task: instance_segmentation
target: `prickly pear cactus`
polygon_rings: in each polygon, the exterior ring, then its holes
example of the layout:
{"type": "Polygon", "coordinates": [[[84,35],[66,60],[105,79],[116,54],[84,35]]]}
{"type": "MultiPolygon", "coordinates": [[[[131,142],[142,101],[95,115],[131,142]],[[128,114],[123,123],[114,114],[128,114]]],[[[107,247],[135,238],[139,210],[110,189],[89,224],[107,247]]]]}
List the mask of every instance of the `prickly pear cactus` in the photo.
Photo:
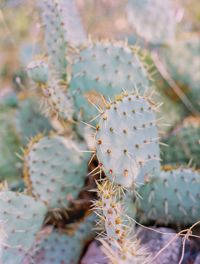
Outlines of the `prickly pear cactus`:
{"type": "Polygon", "coordinates": [[[131,187],[136,182],[142,183],[150,174],[160,170],[159,156],[158,133],[156,123],[155,113],[156,105],[153,105],[151,101],[147,98],[145,98],[136,94],[124,94],[116,101],[107,105],[107,110],[101,115],[96,133],[96,153],[100,166],[110,180],[125,187],[131,187]]]}
{"type": "Polygon", "coordinates": [[[16,129],[18,133],[21,140],[22,144],[27,144],[28,140],[40,132],[43,133],[48,133],[52,128],[50,121],[41,114],[41,110],[39,112],[40,106],[38,102],[38,98],[30,98],[32,99],[27,99],[24,101],[20,102],[18,109],[16,113],[15,123],[16,125],[16,129]]]}
{"type": "Polygon", "coordinates": [[[162,145],[161,148],[161,157],[162,163],[163,165],[170,164],[179,165],[184,164],[186,165],[190,163],[196,166],[196,168],[199,168],[200,164],[199,158],[200,150],[200,119],[198,118],[189,117],[184,120],[182,124],[175,128],[174,129],[166,138],[162,139],[162,142],[166,144],[167,146],[162,145]]]}
{"type": "Polygon", "coordinates": [[[169,46],[161,49],[159,53],[162,60],[167,70],[179,86],[185,93],[197,109],[200,109],[200,98],[199,94],[200,74],[199,75],[200,61],[199,55],[200,53],[200,44],[199,37],[193,37],[189,39],[182,39],[175,42],[169,46]]]}
{"type": "Polygon", "coordinates": [[[106,179],[97,184],[98,190],[97,192],[99,200],[94,202],[94,208],[96,212],[100,219],[99,222],[100,226],[104,228],[105,230],[104,234],[100,240],[102,244],[103,248],[102,250],[110,261],[110,263],[129,264],[134,263],[138,264],[142,263],[146,260],[148,255],[146,250],[140,245],[139,241],[133,234],[134,225],[130,221],[129,223],[125,208],[120,200],[120,188],[114,185],[108,180],[106,179]]]}
{"type": "Polygon", "coordinates": [[[38,84],[46,84],[48,81],[48,66],[45,62],[41,60],[37,60],[30,63],[29,64],[27,67],[27,72],[30,79],[34,82],[38,84]]]}
{"type": "Polygon", "coordinates": [[[83,43],[87,41],[86,35],[82,26],[74,0],[43,0],[38,3],[40,7],[42,15],[42,21],[44,25],[45,31],[45,39],[49,61],[50,65],[52,65],[55,71],[62,79],[66,79],[66,70],[67,62],[66,55],[67,57],[68,44],[78,45],[83,43]]]}
{"type": "MultiPolygon", "coordinates": [[[[47,230],[45,235],[45,229],[39,240],[35,242],[35,247],[29,252],[29,256],[30,260],[34,263],[43,264],[49,263],[50,264],[58,264],[62,263],[69,264],[75,264],[79,263],[80,258],[86,243],[88,242],[95,236],[94,225],[95,216],[93,215],[87,217],[80,223],[71,226],[71,230],[61,230],[51,229],[49,233],[47,230]]],[[[24,260],[23,264],[28,264],[28,258],[26,261],[24,260]]]]}
{"type": "Polygon", "coordinates": [[[0,144],[0,180],[4,180],[6,179],[9,183],[12,181],[16,181],[20,176],[20,161],[16,154],[19,150],[20,146],[20,140],[15,129],[14,123],[14,119],[15,113],[13,109],[9,109],[8,107],[0,107],[0,139],[1,137],[0,144]]]}
{"type": "Polygon", "coordinates": [[[68,121],[72,121],[73,119],[74,109],[73,100],[71,96],[66,90],[66,85],[61,83],[59,80],[54,79],[50,78],[48,85],[42,87],[43,98],[42,99],[43,108],[46,115],[50,117],[55,117],[55,116],[60,120],[68,121]]]}
{"type": "Polygon", "coordinates": [[[135,29],[139,36],[143,37],[146,40],[154,44],[162,44],[170,42],[174,40],[176,28],[177,20],[176,12],[177,12],[174,1],[172,0],[164,0],[166,1],[158,0],[129,0],[126,8],[128,17],[130,23],[135,29]]]}
{"type": "Polygon", "coordinates": [[[112,44],[108,42],[99,42],[95,43],[90,43],[87,47],[82,49],[77,57],[72,64],[72,77],[70,83],[69,90],[74,98],[74,104],[78,112],[76,115],[85,121],[88,121],[97,115],[97,111],[94,104],[101,108],[105,107],[104,100],[103,98],[113,100],[115,96],[120,93],[125,89],[128,91],[133,91],[136,87],[141,93],[149,89],[149,85],[148,74],[139,58],[139,56],[135,53],[125,44],[117,43],[112,44]]]}
{"type": "Polygon", "coordinates": [[[10,264],[21,264],[23,259],[27,253],[30,249],[35,240],[35,236],[41,227],[47,210],[46,206],[41,202],[37,201],[33,198],[23,194],[18,194],[10,191],[2,190],[0,193],[0,220],[1,224],[0,253],[0,262],[10,264]]]}
{"type": "Polygon", "coordinates": [[[100,219],[103,222],[103,226],[105,226],[106,233],[105,238],[106,238],[112,243],[116,240],[122,240],[127,230],[125,223],[127,219],[125,219],[123,208],[122,204],[119,201],[119,196],[117,191],[117,187],[112,185],[109,181],[105,180],[105,181],[100,184],[101,183],[97,183],[99,200],[98,200],[94,202],[94,208],[96,211],[97,215],[101,215],[100,219]]]}
{"type": "Polygon", "coordinates": [[[40,134],[39,136],[31,140],[25,152],[24,161],[25,159],[24,168],[24,175],[26,184],[29,191],[33,195],[46,203],[50,209],[57,208],[67,207],[71,201],[78,196],[80,190],[83,186],[87,175],[87,167],[88,155],[84,153],[80,152],[86,148],[84,144],[59,136],[42,137],[40,134]]]}
{"type": "Polygon", "coordinates": [[[139,195],[143,198],[138,201],[137,208],[137,215],[138,219],[142,222],[153,221],[160,223],[170,224],[190,225],[194,223],[199,220],[200,216],[200,208],[199,204],[200,190],[199,186],[200,184],[200,174],[190,169],[178,169],[176,170],[166,171],[162,171],[160,175],[154,178],[139,189],[139,195]]]}

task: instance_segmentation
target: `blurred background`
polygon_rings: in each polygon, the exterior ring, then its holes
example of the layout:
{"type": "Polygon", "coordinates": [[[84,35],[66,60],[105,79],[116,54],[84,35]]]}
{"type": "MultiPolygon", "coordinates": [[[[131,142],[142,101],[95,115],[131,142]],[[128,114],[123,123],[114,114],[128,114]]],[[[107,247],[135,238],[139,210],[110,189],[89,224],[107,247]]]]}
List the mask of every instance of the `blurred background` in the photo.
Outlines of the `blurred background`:
{"type": "MultiPolygon", "coordinates": [[[[24,86],[26,83],[26,75],[24,69],[29,61],[31,61],[35,54],[42,53],[42,32],[38,10],[36,6],[36,1],[24,0],[1,0],[0,3],[0,94],[2,94],[4,89],[19,89],[19,78],[24,86]]],[[[126,0],[77,0],[77,5],[85,28],[88,34],[93,38],[126,39],[133,43],[135,39],[134,29],[128,22],[126,11],[126,0]]],[[[199,32],[200,30],[200,0],[179,0],[174,0],[177,4],[181,4],[181,8],[183,8],[185,25],[182,23],[184,33],[199,32]]]]}

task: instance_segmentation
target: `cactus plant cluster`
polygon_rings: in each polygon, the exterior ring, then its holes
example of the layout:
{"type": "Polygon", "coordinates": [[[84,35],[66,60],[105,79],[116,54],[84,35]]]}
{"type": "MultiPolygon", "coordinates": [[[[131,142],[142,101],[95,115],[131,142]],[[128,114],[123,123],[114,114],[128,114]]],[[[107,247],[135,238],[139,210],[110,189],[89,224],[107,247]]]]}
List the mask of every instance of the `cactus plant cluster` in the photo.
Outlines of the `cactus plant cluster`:
{"type": "Polygon", "coordinates": [[[187,117],[177,126],[163,136],[160,130],[158,117],[162,116],[162,106],[154,93],[156,84],[152,80],[148,63],[144,54],[149,52],[149,56],[156,52],[172,72],[172,78],[183,85],[191,103],[196,107],[196,94],[199,81],[197,70],[199,63],[197,43],[181,45],[176,54],[176,43],[168,45],[175,36],[177,23],[176,10],[172,1],[140,1],[132,0],[128,1],[127,11],[131,22],[139,33],[147,42],[157,44],[147,50],[138,52],[138,48],[121,41],[96,40],[88,39],[83,27],[74,1],[70,0],[37,1],[44,32],[45,59],[35,60],[27,64],[27,73],[34,91],[18,94],[16,105],[3,104],[0,119],[0,133],[2,140],[0,144],[0,178],[8,183],[2,183],[0,193],[0,253],[0,263],[10,264],[55,263],[78,264],[88,242],[96,237],[101,243],[110,264],[151,263],[149,248],[144,248],[137,236],[135,222],[180,226],[192,225],[200,219],[200,174],[197,169],[199,165],[199,117],[187,117]],[[93,213],[89,212],[91,208],[81,211],[81,206],[88,198],[88,190],[96,192],[93,196],[93,213]],[[22,177],[25,186],[23,192],[12,190],[10,183],[13,179],[17,180],[22,177]],[[18,166],[13,152],[17,152],[23,161],[18,166]],[[192,56],[193,60],[192,67],[188,69],[187,62],[192,56]],[[91,174],[94,188],[88,188],[91,174]],[[101,231],[98,236],[95,230],[96,222],[101,231]],[[72,219],[73,213],[77,213],[77,219],[72,219]],[[185,168],[192,163],[197,167],[185,168]],[[20,143],[23,149],[19,154],[20,143]],[[91,142],[87,141],[89,133],[91,142]]]}

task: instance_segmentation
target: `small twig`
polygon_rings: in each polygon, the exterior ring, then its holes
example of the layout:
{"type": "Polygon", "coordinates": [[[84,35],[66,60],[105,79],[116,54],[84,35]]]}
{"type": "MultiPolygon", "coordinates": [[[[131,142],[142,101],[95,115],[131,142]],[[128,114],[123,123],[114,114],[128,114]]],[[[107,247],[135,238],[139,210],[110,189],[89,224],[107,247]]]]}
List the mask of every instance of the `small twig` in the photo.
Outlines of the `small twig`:
{"type": "Polygon", "coordinates": [[[174,235],[166,245],[160,250],[157,253],[153,258],[153,259],[150,260],[149,264],[152,263],[173,241],[179,237],[181,237],[183,236],[182,244],[183,244],[182,248],[182,252],[181,257],[178,264],[181,264],[183,260],[185,251],[185,247],[186,241],[189,237],[199,238],[200,240],[200,236],[194,235],[192,234],[192,230],[196,225],[200,224],[200,220],[191,226],[190,228],[186,229],[183,230],[176,234],[172,233],[169,232],[169,233],[162,232],[158,230],[145,226],[137,222],[136,220],[132,219],[135,223],[144,228],[148,230],[152,231],[165,235],[174,235]]]}

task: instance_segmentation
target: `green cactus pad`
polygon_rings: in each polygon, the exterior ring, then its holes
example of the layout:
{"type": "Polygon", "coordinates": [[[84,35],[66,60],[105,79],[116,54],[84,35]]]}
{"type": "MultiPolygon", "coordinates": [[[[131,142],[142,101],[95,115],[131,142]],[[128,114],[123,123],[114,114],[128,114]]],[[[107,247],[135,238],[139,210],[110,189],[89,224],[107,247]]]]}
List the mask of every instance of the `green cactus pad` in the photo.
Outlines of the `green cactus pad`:
{"type": "Polygon", "coordinates": [[[67,46],[68,44],[77,45],[81,44],[87,40],[86,35],[81,24],[80,18],[74,2],[73,0],[43,0],[39,1],[39,5],[42,11],[42,19],[45,29],[45,38],[49,60],[50,64],[54,67],[54,70],[58,73],[61,78],[66,79],[66,70],[67,62],[66,58],[67,46]]]}
{"type": "Polygon", "coordinates": [[[32,137],[41,132],[41,133],[50,131],[52,128],[49,120],[43,116],[39,110],[40,107],[36,97],[31,99],[28,99],[24,101],[20,102],[19,108],[16,113],[16,119],[15,121],[16,125],[16,129],[20,137],[23,144],[27,144],[27,141],[32,137]]]}
{"type": "Polygon", "coordinates": [[[20,175],[20,161],[18,157],[16,156],[16,152],[18,152],[20,148],[20,142],[19,138],[15,129],[14,123],[15,111],[12,109],[5,107],[0,107],[0,180],[4,180],[8,181],[8,183],[18,180],[20,175]]]}
{"type": "Polygon", "coordinates": [[[127,13],[129,21],[135,29],[139,36],[143,37],[146,40],[154,44],[161,44],[170,42],[174,39],[177,21],[176,20],[176,10],[175,5],[173,0],[167,0],[163,1],[157,0],[129,0],[127,6],[127,13]]]}
{"type": "Polygon", "coordinates": [[[169,146],[161,146],[161,156],[162,164],[164,165],[168,164],[177,165],[185,164],[185,165],[189,164],[189,162],[199,168],[200,166],[200,158],[199,160],[200,154],[200,119],[198,118],[186,118],[181,125],[177,127],[165,138],[161,141],[164,143],[169,146]]]}
{"type": "Polygon", "coordinates": [[[29,250],[32,246],[35,240],[35,236],[38,232],[42,225],[47,209],[45,205],[41,202],[37,201],[33,198],[25,195],[3,190],[0,193],[0,217],[1,227],[0,252],[1,250],[0,261],[1,263],[12,264],[21,264],[24,257],[29,250]]]}
{"type": "Polygon", "coordinates": [[[159,53],[162,60],[167,70],[171,76],[176,82],[186,95],[190,99],[194,106],[200,109],[200,92],[199,94],[200,76],[199,72],[200,64],[200,56],[199,58],[200,50],[200,42],[199,37],[191,37],[193,38],[179,40],[167,47],[162,48],[159,53]]]}
{"type": "Polygon", "coordinates": [[[139,219],[143,222],[155,221],[161,223],[171,224],[189,225],[193,224],[200,219],[200,205],[199,201],[200,195],[200,174],[189,169],[178,169],[173,171],[165,171],[161,172],[160,176],[152,180],[148,183],[141,187],[138,192],[141,197],[137,206],[137,215],[139,219]]]}
{"type": "Polygon", "coordinates": [[[110,180],[125,187],[131,187],[136,182],[142,182],[152,173],[160,170],[159,154],[158,135],[155,116],[155,107],[149,99],[133,94],[126,94],[121,96],[121,99],[109,105],[107,110],[101,115],[99,123],[97,126],[96,139],[96,147],[97,157],[101,166],[110,180]]]}
{"type": "Polygon", "coordinates": [[[47,203],[50,209],[56,208],[67,207],[71,200],[77,197],[84,183],[87,173],[87,167],[88,155],[83,154],[81,151],[86,148],[84,145],[70,139],[66,139],[63,137],[59,136],[39,137],[34,139],[30,142],[28,147],[25,151],[24,174],[28,189],[34,196],[47,203]]]}
{"type": "MultiPolygon", "coordinates": [[[[33,263],[42,264],[59,264],[63,263],[68,264],[78,264],[82,253],[86,243],[90,241],[95,236],[94,227],[94,215],[88,217],[82,222],[77,226],[77,224],[71,227],[73,229],[69,231],[63,230],[50,230],[45,236],[45,229],[43,235],[36,243],[35,250],[30,251],[30,256],[33,263]]],[[[25,260],[23,264],[28,264],[25,260]]]]}
{"type": "Polygon", "coordinates": [[[128,46],[117,43],[114,44],[106,42],[99,42],[95,43],[92,43],[82,50],[77,58],[73,63],[72,68],[72,76],[69,88],[69,90],[74,97],[75,106],[78,112],[77,116],[81,115],[81,119],[87,122],[97,115],[97,111],[92,103],[93,103],[101,107],[105,107],[103,97],[107,100],[109,99],[113,100],[115,96],[122,92],[124,90],[133,91],[137,85],[137,88],[142,92],[146,91],[149,86],[148,75],[142,63],[136,53],[133,52],[128,46]]]}
{"type": "Polygon", "coordinates": [[[68,121],[72,121],[73,119],[74,110],[73,99],[70,94],[66,91],[66,86],[62,84],[58,81],[52,78],[49,82],[48,86],[46,86],[42,87],[43,95],[44,106],[44,110],[45,110],[47,115],[51,117],[54,116],[61,120],[68,121]]]}
{"type": "Polygon", "coordinates": [[[44,61],[40,60],[36,61],[34,61],[30,63],[29,64],[27,67],[27,72],[30,79],[36,83],[41,84],[46,84],[48,80],[48,66],[44,61]]]}

